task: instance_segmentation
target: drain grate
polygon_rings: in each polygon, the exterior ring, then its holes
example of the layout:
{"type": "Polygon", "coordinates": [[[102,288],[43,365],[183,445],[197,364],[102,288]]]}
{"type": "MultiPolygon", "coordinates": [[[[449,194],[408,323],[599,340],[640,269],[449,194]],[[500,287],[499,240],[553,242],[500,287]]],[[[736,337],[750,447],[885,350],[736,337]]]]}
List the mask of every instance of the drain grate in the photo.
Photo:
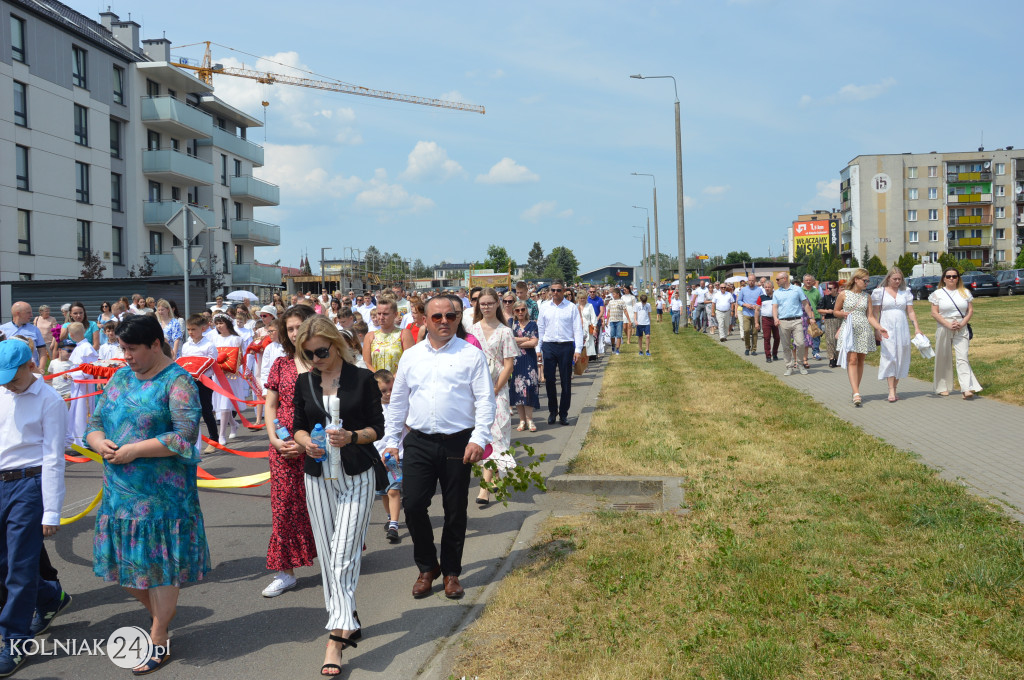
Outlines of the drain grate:
{"type": "Polygon", "coordinates": [[[638,502],[634,503],[620,503],[612,504],[611,509],[615,511],[626,512],[630,511],[639,512],[651,512],[655,511],[655,504],[650,502],[638,502]]]}

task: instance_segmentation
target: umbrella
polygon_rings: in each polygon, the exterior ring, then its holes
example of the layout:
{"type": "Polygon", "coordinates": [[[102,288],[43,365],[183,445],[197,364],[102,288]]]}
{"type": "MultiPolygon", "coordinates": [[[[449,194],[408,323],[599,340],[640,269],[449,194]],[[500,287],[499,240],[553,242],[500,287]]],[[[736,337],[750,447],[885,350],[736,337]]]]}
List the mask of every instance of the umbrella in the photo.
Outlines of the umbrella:
{"type": "Polygon", "coordinates": [[[258,296],[251,292],[246,290],[239,290],[229,293],[226,297],[226,299],[234,301],[240,301],[247,300],[251,302],[255,302],[259,300],[258,296]]]}
{"type": "Polygon", "coordinates": [[[738,276],[733,276],[725,279],[725,283],[731,283],[744,282],[747,280],[747,276],[742,276],[736,275],[738,276]]]}

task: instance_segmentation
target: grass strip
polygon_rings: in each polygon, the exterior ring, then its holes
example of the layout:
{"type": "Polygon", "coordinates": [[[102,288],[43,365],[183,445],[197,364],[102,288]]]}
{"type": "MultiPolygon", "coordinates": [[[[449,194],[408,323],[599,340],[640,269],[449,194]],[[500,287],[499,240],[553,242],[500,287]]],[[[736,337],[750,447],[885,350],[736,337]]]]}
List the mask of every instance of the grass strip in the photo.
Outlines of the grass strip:
{"type": "Polygon", "coordinates": [[[480,620],[469,631],[453,670],[454,677],[507,678],[1006,678],[1024,678],[1024,530],[956,485],[941,480],[912,456],[844,422],[797,391],[690,329],[675,336],[656,324],[651,359],[628,352],[609,360],[601,396],[585,445],[572,467],[574,472],[592,474],[684,475],[689,515],[600,512],[549,520],[532,549],[529,561],[506,578],[480,620]]]}

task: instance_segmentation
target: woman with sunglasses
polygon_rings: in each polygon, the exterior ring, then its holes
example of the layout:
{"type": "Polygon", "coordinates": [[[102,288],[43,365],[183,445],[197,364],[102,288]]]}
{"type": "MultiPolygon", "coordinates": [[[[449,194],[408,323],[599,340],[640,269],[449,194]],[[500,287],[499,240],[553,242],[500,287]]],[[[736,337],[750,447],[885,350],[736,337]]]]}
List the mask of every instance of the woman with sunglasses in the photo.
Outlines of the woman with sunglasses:
{"type": "Polygon", "coordinates": [[[384,434],[384,417],[381,403],[382,395],[372,372],[355,366],[348,344],[333,323],[324,316],[314,316],[302,323],[295,341],[300,353],[312,369],[296,379],[294,402],[294,441],[305,449],[304,476],[307,504],[312,529],[320,561],[328,620],[325,627],[330,631],[321,675],[339,675],[343,651],[361,637],[361,625],[357,616],[355,596],[360,569],[362,544],[369,523],[376,485],[375,466],[383,466],[373,445],[384,434]],[[342,468],[333,479],[319,460],[328,453],[312,443],[310,433],[318,423],[329,428],[332,418],[329,404],[336,399],[342,429],[327,429],[329,445],[340,448],[342,468]]]}
{"type": "Polygon", "coordinates": [[[534,409],[539,409],[539,374],[536,348],[538,343],[538,330],[536,322],[529,319],[529,309],[526,301],[516,301],[513,306],[512,332],[519,352],[515,359],[512,376],[510,380],[510,404],[517,408],[519,419],[518,432],[528,428],[530,432],[536,432],[537,428],[532,418],[534,409]]]}
{"type": "Polygon", "coordinates": [[[502,303],[502,310],[506,319],[506,323],[511,327],[514,319],[513,308],[516,301],[516,297],[510,290],[502,295],[501,305],[502,303]]]}
{"type": "Polygon", "coordinates": [[[931,304],[931,315],[938,323],[935,341],[934,392],[942,396],[948,396],[953,387],[953,366],[954,362],[963,399],[970,399],[982,389],[970,366],[968,359],[970,332],[968,325],[973,315],[973,296],[964,286],[960,273],[956,268],[947,268],[943,273],[942,287],[931,293],[928,299],[931,304]]]}
{"type": "Polygon", "coordinates": [[[908,376],[911,353],[910,334],[907,320],[908,316],[913,323],[915,335],[920,332],[913,306],[913,296],[907,287],[902,271],[898,267],[893,267],[880,285],[871,295],[872,316],[876,318],[882,329],[879,333],[881,350],[878,373],[879,379],[887,379],[889,391],[888,400],[891,404],[898,400],[897,391],[898,381],[908,376]]]}
{"type": "MultiPolygon", "coordinates": [[[[115,316],[112,310],[111,304],[105,301],[101,303],[100,310],[97,320],[98,327],[102,329],[108,321],[115,320],[115,316]]],[[[108,339],[105,333],[100,332],[99,336],[100,346],[107,344],[108,339]]]]}

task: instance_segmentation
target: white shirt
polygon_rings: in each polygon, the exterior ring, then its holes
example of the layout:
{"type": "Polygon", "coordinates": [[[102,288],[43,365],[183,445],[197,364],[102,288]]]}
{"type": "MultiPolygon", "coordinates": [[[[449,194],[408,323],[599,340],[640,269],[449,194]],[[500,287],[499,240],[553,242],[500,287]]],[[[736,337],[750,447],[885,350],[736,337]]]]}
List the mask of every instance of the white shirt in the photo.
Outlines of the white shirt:
{"type": "Polygon", "coordinates": [[[672,300],[670,304],[670,310],[673,312],[677,312],[681,311],[682,305],[682,300],[679,295],[675,295],[672,300]]]}
{"type": "Polygon", "coordinates": [[[0,470],[18,470],[42,465],[41,483],[43,506],[42,524],[47,525],[58,525],[65,495],[64,478],[65,461],[64,450],[68,410],[63,400],[54,390],[38,378],[20,395],[0,386],[0,441],[0,470]]]}
{"type": "Polygon", "coordinates": [[[260,381],[263,388],[263,393],[266,394],[266,382],[269,377],[269,374],[275,360],[280,357],[285,356],[285,352],[282,346],[279,342],[273,341],[264,350],[261,361],[260,368],[260,381]]]}
{"type": "MultiPolygon", "coordinates": [[[[213,341],[204,335],[198,343],[192,340],[191,336],[186,336],[186,339],[181,349],[181,356],[184,357],[192,356],[207,357],[216,361],[218,357],[218,352],[217,347],[213,341]]],[[[208,369],[204,374],[208,377],[213,377],[212,369],[208,369]]]]}
{"type": "Polygon", "coordinates": [[[400,328],[403,330],[410,325],[414,323],[414,318],[411,311],[404,314],[401,321],[400,328]]]}
{"type": "MultiPolygon", "coordinates": [[[[407,426],[403,428],[402,433],[397,446],[398,450],[398,457],[399,461],[402,461],[404,457],[404,439],[409,430],[407,426]]],[[[385,448],[388,448],[383,445],[383,439],[374,442],[374,445],[380,455],[383,455],[385,448]]],[[[382,409],[386,419],[391,407],[391,403],[385,404],[382,403],[382,409]]]]}
{"type": "Polygon", "coordinates": [[[734,300],[731,294],[719,291],[713,295],[712,300],[717,311],[725,312],[730,310],[734,300]]]}
{"type": "Polygon", "coordinates": [[[635,318],[635,323],[637,326],[644,325],[650,325],[650,315],[651,307],[649,303],[638,303],[634,306],[635,318]]]}
{"type": "Polygon", "coordinates": [[[471,442],[483,447],[492,441],[490,429],[495,417],[496,405],[493,386],[485,354],[465,341],[453,336],[442,348],[436,350],[428,339],[406,350],[398,366],[386,419],[384,448],[397,448],[405,426],[429,434],[451,434],[472,428],[471,442]]]}
{"type": "Polygon", "coordinates": [[[108,342],[100,347],[98,354],[99,360],[104,360],[116,358],[123,358],[123,351],[119,344],[108,342]]]}
{"type": "Polygon", "coordinates": [[[553,301],[545,301],[539,305],[538,329],[539,341],[537,346],[539,352],[544,342],[574,342],[576,354],[582,351],[584,341],[581,317],[578,307],[564,298],[560,305],[555,305],[553,301]]]}
{"type": "MultiPolygon", "coordinates": [[[[70,373],[56,377],[49,381],[51,386],[55,389],[62,398],[67,398],[71,396],[71,390],[73,383],[70,373]]],[[[54,374],[61,373],[71,369],[72,367],[69,361],[63,361],[59,359],[54,359],[49,363],[48,368],[49,373],[54,374]]]]}
{"type": "MultiPolygon", "coordinates": [[[[76,345],[69,358],[69,362],[74,369],[84,363],[90,363],[98,358],[98,354],[89,341],[84,339],[76,345]]],[[[80,380],[93,378],[79,371],[71,374],[72,378],[80,380]]]]}

